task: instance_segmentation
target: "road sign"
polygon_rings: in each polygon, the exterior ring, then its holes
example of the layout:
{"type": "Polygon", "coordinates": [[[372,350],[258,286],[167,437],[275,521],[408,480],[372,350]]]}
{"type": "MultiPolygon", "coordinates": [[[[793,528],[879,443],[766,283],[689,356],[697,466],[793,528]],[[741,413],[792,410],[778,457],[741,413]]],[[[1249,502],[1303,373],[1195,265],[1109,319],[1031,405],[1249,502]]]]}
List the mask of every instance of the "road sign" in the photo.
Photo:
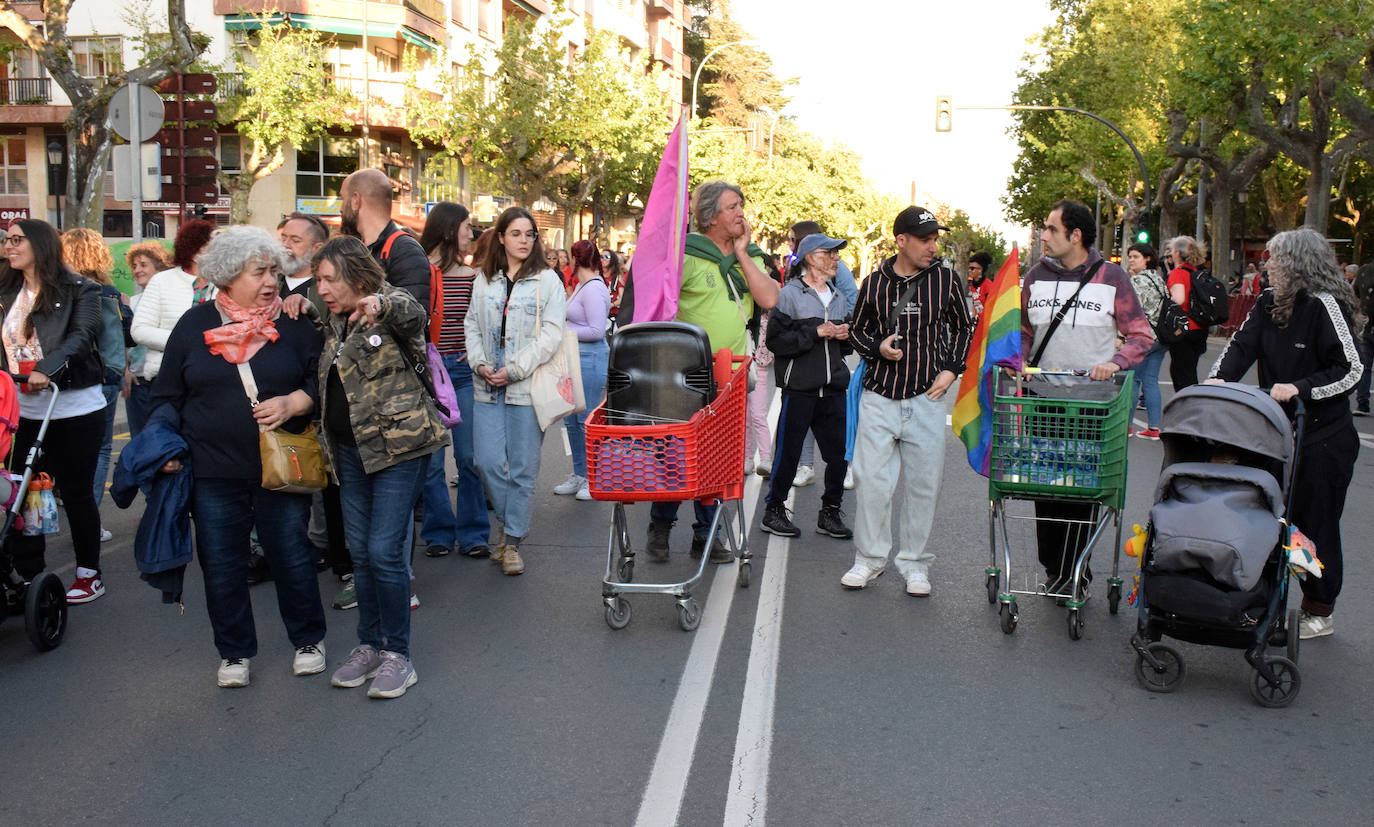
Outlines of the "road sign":
{"type": "MultiPolygon", "coordinates": [[[[184,130],[184,148],[189,149],[212,149],[216,146],[217,140],[215,131],[208,127],[199,127],[184,130]]],[[[156,133],[155,140],[162,145],[170,147],[182,147],[182,131],[170,126],[156,133]]]]}
{"type": "Polygon", "coordinates": [[[164,120],[164,110],[162,100],[154,88],[144,86],[139,89],[138,113],[134,113],[132,85],[126,85],[116,91],[109,104],[109,122],[113,131],[123,139],[132,141],[135,116],[138,120],[138,135],[142,141],[146,141],[161,128],[164,120]]]}
{"type": "Polygon", "coordinates": [[[157,84],[157,91],[166,94],[173,94],[180,92],[187,94],[209,95],[217,92],[217,84],[215,75],[208,73],[190,73],[192,74],[171,75],[157,84]]]}
{"type": "MultiPolygon", "coordinates": [[[[214,204],[218,202],[219,198],[218,190],[215,184],[198,184],[186,183],[185,188],[184,204],[214,204]]],[[[162,185],[159,201],[176,203],[181,201],[181,187],[176,183],[162,185]]]]}
{"type": "Polygon", "coordinates": [[[134,201],[137,194],[135,190],[135,180],[141,180],[142,188],[140,198],[145,201],[158,198],[161,192],[161,147],[156,143],[139,145],[141,161],[135,169],[133,144],[126,144],[113,147],[114,180],[115,188],[114,199],[120,201],[134,201]]]}
{"type": "Polygon", "coordinates": [[[213,102],[196,100],[188,100],[180,102],[173,100],[165,100],[163,104],[163,113],[166,121],[178,121],[183,119],[188,122],[213,121],[217,114],[217,107],[213,102]]]}

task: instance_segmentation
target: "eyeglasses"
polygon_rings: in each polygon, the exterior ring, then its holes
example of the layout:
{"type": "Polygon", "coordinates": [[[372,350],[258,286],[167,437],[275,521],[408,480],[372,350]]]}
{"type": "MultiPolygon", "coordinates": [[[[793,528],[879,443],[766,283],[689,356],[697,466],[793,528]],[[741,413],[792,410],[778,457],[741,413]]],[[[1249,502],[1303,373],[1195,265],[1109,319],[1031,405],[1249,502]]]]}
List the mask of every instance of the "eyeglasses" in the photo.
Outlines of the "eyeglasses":
{"type": "Polygon", "coordinates": [[[5,246],[19,246],[23,241],[27,240],[27,237],[23,235],[7,235],[4,239],[5,246]]]}

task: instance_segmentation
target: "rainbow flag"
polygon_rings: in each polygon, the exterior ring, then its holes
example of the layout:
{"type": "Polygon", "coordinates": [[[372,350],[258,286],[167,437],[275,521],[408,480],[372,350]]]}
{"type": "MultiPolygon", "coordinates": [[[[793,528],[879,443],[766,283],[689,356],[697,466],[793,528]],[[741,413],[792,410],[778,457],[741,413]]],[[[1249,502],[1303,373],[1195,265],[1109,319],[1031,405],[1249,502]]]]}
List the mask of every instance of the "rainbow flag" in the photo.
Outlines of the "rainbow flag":
{"type": "Polygon", "coordinates": [[[992,409],[997,367],[1006,366],[1019,370],[1024,366],[1021,338],[1021,300],[1018,250],[1014,247],[995,277],[993,287],[976,327],[957,395],[951,420],[953,431],[966,445],[970,466],[985,477],[989,475],[989,452],[992,435],[992,409]]]}

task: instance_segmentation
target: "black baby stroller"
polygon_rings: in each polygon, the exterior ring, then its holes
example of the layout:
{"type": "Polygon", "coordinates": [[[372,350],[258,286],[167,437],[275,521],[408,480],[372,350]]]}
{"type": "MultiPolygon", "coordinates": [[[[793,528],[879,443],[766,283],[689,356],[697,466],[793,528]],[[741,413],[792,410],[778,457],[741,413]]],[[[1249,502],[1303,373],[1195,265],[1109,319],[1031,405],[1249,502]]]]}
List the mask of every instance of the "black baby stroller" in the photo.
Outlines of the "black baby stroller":
{"type": "MultiPolygon", "coordinates": [[[[0,621],[12,614],[23,614],[27,633],[32,645],[40,651],[49,651],[60,645],[66,631],[68,611],[65,586],[54,572],[44,571],[26,581],[16,573],[6,543],[0,543],[0,621]]],[[[23,506],[28,485],[34,473],[34,466],[41,455],[43,442],[59,393],[53,385],[48,408],[35,440],[29,449],[21,473],[0,470],[0,504],[6,505],[0,539],[8,539],[23,506]]],[[[27,376],[0,374],[0,429],[0,457],[10,456],[13,433],[18,423],[17,389],[15,381],[27,381],[27,376]]]]}
{"type": "Polygon", "coordinates": [[[1286,517],[1305,415],[1298,400],[1297,439],[1282,408],[1264,390],[1229,382],[1223,385],[1195,385],[1177,393],[1164,409],[1161,433],[1165,456],[1142,555],[1138,630],[1130,642],[1137,653],[1136,678],[1149,691],[1172,692],[1181,684],[1186,671],[1179,650],[1158,641],[1164,636],[1199,644],[1242,649],[1254,670],[1249,689],[1256,701],[1271,708],[1289,705],[1299,692],[1297,611],[1287,612],[1288,564],[1286,517]],[[1286,647],[1286,655],[1266,653],[1269,646],[1286,647]]]}

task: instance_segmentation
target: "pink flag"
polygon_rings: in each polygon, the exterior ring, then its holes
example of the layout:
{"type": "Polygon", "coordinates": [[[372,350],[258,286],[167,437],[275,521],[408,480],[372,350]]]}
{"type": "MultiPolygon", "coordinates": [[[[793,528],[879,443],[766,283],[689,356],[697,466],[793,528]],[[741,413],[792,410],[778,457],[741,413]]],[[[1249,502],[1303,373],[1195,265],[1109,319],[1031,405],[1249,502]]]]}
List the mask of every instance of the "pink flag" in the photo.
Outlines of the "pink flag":
{"type": "Polygon", "coordinates": [[[667,143],[645,210],[631,267],[630,277],[633,281],[634,299],[633,322],[673,320],[677,312],[688,222],[688,144],[686,132],[687,115],[685,107],[667,143]]]}

